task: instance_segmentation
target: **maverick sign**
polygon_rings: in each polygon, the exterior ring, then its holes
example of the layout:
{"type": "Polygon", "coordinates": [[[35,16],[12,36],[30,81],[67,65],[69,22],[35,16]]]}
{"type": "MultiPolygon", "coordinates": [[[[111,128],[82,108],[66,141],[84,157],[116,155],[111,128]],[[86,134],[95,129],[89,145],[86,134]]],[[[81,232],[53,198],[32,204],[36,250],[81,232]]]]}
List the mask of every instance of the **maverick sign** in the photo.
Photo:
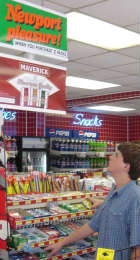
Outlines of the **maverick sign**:
{"type": "Polygon", "coordinates": [[[31,63],[29,60],[8,55],[0,54],[0,108],[16,109],[33,111],[40,112],[45,112],[54,113],[65,114],[66,107],[65,102],[65,86],[66,72],[65,68],[56,66],[49,64],[45,64],[43,65],[38,62],[31,63]]]}
{"type": "Polygon", "coordinates": [[[2,46],[4,46],[41,55],[44,55],[64,60],[67,60],[67,38],[66,40],[67,22],[66,17],[59,14],[51,11],[47,9],[42,9],[38,5],[38,8],[31,4],[26,5],[19,1],[6,0],[0,0],[0,13],[1,11],[0,20],[0,27],[2,28],[0,41],[2,46]]]}

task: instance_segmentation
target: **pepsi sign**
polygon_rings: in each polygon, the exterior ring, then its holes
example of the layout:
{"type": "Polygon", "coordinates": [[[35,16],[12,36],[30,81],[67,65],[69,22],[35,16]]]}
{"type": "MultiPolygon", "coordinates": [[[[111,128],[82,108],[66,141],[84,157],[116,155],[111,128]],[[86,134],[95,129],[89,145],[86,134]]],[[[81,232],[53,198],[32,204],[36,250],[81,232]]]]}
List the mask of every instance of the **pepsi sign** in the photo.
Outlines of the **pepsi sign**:
{"type": "Polygon", "coordinates": [[[72,136],[72,130],[67,130],[59,129],[51,128],[47,128],[46,131],[46,136],[49,137],[64,137],[71,138],[72,136]]]}
{"type": "Polygon", "coordinates": [[[90,126],[88,127],[98,127],[102,126],[103,122],[103,120],[100,120],[97,115],[90,119],[84,118],[84,114],[78,113],[80,114],[75,114],[74,117],[72,124],[75,125],[77,125],[86,127],[90,126]]]}
{"type": "Polygon", "coordinates": [[[87,131],[83,130],[75,130],[73,131],[74,137],[74,138],[89,139],[97,139],[98,137],[98,132],[87,131]]]}

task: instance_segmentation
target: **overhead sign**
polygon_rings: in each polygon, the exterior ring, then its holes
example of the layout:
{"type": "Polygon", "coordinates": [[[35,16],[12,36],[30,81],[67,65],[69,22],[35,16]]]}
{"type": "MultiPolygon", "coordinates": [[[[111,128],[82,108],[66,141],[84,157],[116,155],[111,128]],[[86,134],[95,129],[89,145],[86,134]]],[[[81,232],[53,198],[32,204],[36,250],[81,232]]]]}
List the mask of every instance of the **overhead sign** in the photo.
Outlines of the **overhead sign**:
{"type": "Polygon", "coordinates": [[[86,127],[90,126],[88,127],[98,127],[102,126],[103,122],[103,120],[99,119],[97,115],[96,115],[90,119],[89,118],[85,118],[84,115],[85,114],[78,113],[80,114],[76,114],[73,116],[73,120],[72,124],[75,125],[77,125],[86,127]]]}
{"type": "Polygon", "coordinates": [[[0,112],[2,112],[2,117],[4,120],[8,120],[9,121],[10,120],[11,121],[15,119],[16,119],[16,112],[14,111],[5,111],[3,108],[0,112]]]}
{"type": "Polygon", "coordinates": [[[67,55],[67,21],[66,16],[55,12],[48,9],[43,9],[39,6],[36,6],[23,1],[1,0],[0,3],[0,8],[1,12],[0,19],[1,35],[0,40],[1,46],[12,48],[27,52],[64,60],[68,60],[67,55]]]}
{"type": "Polygon", "coordinates": [[[65,114],[66,107],[65,94],[65,84],[66,72],[65,68],[60,67],[49,64],[42,65],[41,63],[37,62],[33,63],[28,60],[11,56],[0,54],[0,108],[16,109],[33,111],[40,112],[45,112],[54,113],[65,114]]]}

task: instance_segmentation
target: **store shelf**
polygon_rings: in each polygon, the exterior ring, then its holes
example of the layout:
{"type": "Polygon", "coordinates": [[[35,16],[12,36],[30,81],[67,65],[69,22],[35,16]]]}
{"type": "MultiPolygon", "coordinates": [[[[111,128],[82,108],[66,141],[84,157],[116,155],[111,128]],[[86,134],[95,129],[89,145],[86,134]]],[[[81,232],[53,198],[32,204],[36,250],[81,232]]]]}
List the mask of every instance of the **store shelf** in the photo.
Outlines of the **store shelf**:
{"type": "MultiPolygon", "coordinates": [[[[109,193],[107,192],[93,192],[91,193],[87,193],[75,195],[71,195],[57,196],[56,194],[56,197],[45,198],[39,199],[30,199],[32,200],[28,199],[19,201],[12,201],[8,200],[7,203],[8,208],[15,206],[32,205],[36,204],[40,204],[50,202],[62,201],[69,200],[78,199],[82,199],[90,197],[98,197],[98,196],[102,197],[107,195],[109,193]]],[[[18,197],[18,195],[13,195],[16,196],[18,197]]],[[[26,198],[26,195],[23,196],[26,198]]],[[[9,197],[10,199],[10,196],[9,197]]]]}
{"type": "Polygon", "coordinates": [[[59,260],[68,258],[68,259],[73,256],[86,254],[89,253],[93,252],[97,249],[95,247],[91,247],[89,248],[83,249],[71,252],[56,256],[44,258],[42,259],[47,260],[59,260]]]}
{"type": "Polygon", "coordinates": [[[30,246],[34,248],[42,247],[54,244],[62,240],[64,237],[61,237],[59,238],[46,241],[43,241],[35,243],[31,243],[30,246]]]}
{"type": "Polygon", "coordinates": [[[51,150],[50,153],[52,155],[60,156],[63,155],[76,155],[77,157],[82,156],[80,157],[84,156],[83,157],[85,156],[90,157],[94,156],[101,157],[106,157],[107,155],[111,155],[115,152],[111,151],[113,152],[106,152],[90,151],[86,152],[82,151],[84,152],[76,151],[63,151],[51,150]]]}
{"type": "Polygon", "coordinates": [[[51,167],[51,171],[52,170],[56,172],[74,172],[72,173],[79,171],[85,171],[94,170],[90,168],[63,168],[51,167]]]}
{"type": "Polygon", "coordinates": [[[55,172],[60,172],[58,173],[63,172],[61,173],[65,172],[69,172],[69,174],[74,173],[78,171],[83,171],[84,172],[98,170],[102,170],[102,171],[107,169],[105,167],[101,168],[102,167],[96,168],[63,168],[51,167],[51,170],[55,172]]]}
{"type": "Polygon", "coordinates": [[[25,220],[15,220],[12,224],[12,228],[16,229],[21,227],[33,225],[46,224],[47,224],[57,221],[64,221],[76,218],[87,217],[92,216],[95,212],[95,210],[86,210],[88,211],[83,211],[75,213],[69,213],[61,215],[57,215],[53,216],[45,217],[38,218],[25,220]]]}

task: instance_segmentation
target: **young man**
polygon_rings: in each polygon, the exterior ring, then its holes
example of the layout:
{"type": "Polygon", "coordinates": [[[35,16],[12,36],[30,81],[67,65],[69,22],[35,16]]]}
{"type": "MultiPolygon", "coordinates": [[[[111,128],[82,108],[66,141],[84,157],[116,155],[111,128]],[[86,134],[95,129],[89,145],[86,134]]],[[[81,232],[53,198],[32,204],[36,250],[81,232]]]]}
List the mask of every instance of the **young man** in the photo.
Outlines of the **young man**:
{"type": "Polygon", "coordinates": [[[73,232],[67,237],[61,241],[54,245],[50,246],[45,250],[51,250],[50,256],[57,254],[62,247],[68,245],[77,241],[78,240],[85,238],[94,232],[98,232],[99,235],[98,238],[97,248],[115,249],[115,254],[114,259],[119,260],[140,259],[140,188],[136,185],[136,181],[139,176],[140,178],[140,145],[132,143],[123,143],[118,146],[118,151],[110,157],[108,166],[108,170],[115,179],[116,184],[109,193],[105,200],[93,216],[91,220],[77,230],[73,232]]]}

